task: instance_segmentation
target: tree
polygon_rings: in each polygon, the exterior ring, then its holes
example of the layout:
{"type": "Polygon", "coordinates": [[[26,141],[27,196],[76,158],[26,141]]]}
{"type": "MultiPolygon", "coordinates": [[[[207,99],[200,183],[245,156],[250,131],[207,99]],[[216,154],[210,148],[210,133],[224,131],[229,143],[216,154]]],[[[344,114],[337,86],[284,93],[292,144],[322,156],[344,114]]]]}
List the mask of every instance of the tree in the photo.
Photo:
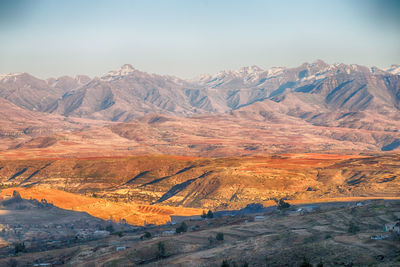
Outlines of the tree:
{"type": "Polygon", "coordinates": [[[224,234],[220,232],[216,234],[216,240],[221,241],[225,240],[224,239],[224,234]]]}
{"type": "Polygon", "coordinates": [[[166,251],[165,246],[163,242],[158,242],[157,247],[158,245],[158,253],[157,257],[159,258],[163,258],[166,257],[166,251]]]}
{"type": "Polygon", "coordinates": [[[211,219],[212,218],[214,217],[213,213],[210,209],[207,214],[207,218],[211,219]]]}
{"type": "Polygon", "coordinates": [[[142,240],[146,238],[147,239],[152,237],[151,233],[146,231],[140,238],[142,240]]]}
{"type": "Polygon", "coordinates": [[[201,218],[205,219],[207,216],[206,212],[203,210],[203,212],[201,216],[201,218]]]}
{"type": "Polygon", "coordinates": [[[286,209],[290,207],[290,204],[286,202],[285,202],[283,198],[282,198],[278,201],[277,206],[277,208],[280,210],[286,209]]]}
{"type": "Polygon", "coordinates": [[[355,234],[360,231],[359,225],[358,227],[352,220],[349,225],[348,232],[352,234],[355,234]]]}
{"type": "Polygon", "coordinates": [[[222,267],[229,267],[230,266],[227,260],[223,260],[221,266],[222,267]]]}
{"type": "Polygon", "coordinates": [[[313,267],[313,266],[305,256],[303,259],[303,261],[300,265],[300,267],[313,267]]]}
{"type": "Polygon", "coordinates": [[[187,231],[188,227],[185,222],[182,222],[180,226],[176,228],[176,233],[188,232],[187,231]]]}
{"type": "Polygon", "coordinates": [[[114,231],[114,227],[110,224],[111,225],[107,225],[105,229],[107,231],[111,233],[115,232],[114,231]]]}
{"type": "Polygon", "coordinates": [[[12,194],[13,198],[17,198],[20,199],[21,197],[20,193],[18,191],[14,190],[12,194]]]}
{"type": "Polygon", "coordinates": [[[23,243],[18,243],[18,241],[15,245],[14,250],[15,254],[19,253],[20,252],[25,252],[26,250],[25,244],[23,243]]]}
{"type": "Polygon", "coordinates": [[[17,267],[18,266],[18,262],[14,259],[10,259],[8,262],[8,266],[11,267],[17,267]]]}

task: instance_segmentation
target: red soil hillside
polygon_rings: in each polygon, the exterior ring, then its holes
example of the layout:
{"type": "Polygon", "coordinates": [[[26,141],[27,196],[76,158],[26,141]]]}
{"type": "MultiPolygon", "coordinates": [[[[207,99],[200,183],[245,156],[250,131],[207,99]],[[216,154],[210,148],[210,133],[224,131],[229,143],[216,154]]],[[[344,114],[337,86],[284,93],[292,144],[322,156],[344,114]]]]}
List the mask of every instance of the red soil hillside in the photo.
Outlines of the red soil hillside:
{"type": "Polygon", "coordinates": [[[125,203],[166,205],[168,206],[219,209],[231,209],[242,208],[248,204],[256,202],[270,204],[272,199],[284,197],[305,202],[321,199],[361,197],[400,197],[400,157],[396,155],[366,156],[313,154],[283,154],[259,156],[216,158],[196,158],[172,156],[140,156],[100,158],[48,159],[24,160],[0,160],[0,181],[3,186],[46,187],[86,195],[96,195],[111,200],[118,200],[125,203]]]}

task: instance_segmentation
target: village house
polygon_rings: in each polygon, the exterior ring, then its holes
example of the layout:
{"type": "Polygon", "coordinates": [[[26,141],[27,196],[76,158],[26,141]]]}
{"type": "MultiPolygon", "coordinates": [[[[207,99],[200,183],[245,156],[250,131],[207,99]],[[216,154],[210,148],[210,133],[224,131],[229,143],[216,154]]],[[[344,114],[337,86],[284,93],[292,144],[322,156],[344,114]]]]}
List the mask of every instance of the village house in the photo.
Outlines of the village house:
{"type": "Polygon", "coordinates": [[[387,235],[376,235],[378,236],[374,235],[370,237],[372,241],[373,240],[383,240],[389,238],[389,236],[387,235]]]}
{"type": "Polygon", "coordinates": [[[168,231],[163,231],[161,235],[164,236],[170,236],[176,234],[176,231],[174,230],[166,230],[168,231]]]}
{"type": "Polygon", "coordinates": [[[255,222],[260,221],[264,221],[265,219],[265,217],[260,215],[254,217],[254,221],[257,221],[255,222]]]}

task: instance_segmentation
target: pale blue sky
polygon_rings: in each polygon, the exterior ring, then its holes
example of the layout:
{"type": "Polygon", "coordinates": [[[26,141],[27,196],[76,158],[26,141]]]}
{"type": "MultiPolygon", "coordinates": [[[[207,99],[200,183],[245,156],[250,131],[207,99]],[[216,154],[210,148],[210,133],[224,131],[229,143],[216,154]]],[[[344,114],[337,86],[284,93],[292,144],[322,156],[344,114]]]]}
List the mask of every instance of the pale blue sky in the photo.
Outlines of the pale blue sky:
{"type": "Polygon", "coordinates": [[[41,78],[81,74],[99,76],[126,63],[146,72],[174,75],[185,79],[204,73],[213,73],[225,69],[236,69],[243,66],[256,65],[265,68],[276,66],[295,66],[318,59],[333,63],[340,62],[382,67],[400,63],[400,0],[296,0],[264,1],[204,0],[192,1],[186,0],[98,1],[12,0],[0,0],[0,73],[19,72],[28,72],[41,78]]]}

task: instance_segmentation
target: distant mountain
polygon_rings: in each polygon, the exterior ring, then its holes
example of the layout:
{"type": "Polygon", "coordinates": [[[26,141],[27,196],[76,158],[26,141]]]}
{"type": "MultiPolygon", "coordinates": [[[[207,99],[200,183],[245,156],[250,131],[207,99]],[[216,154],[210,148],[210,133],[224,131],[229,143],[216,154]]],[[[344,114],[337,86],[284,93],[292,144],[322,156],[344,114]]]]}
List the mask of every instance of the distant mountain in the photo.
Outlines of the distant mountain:
{"type": "Polygon", "coordinates": [[[62,96],[62,91],[56,88],[51,86],[45,81],[34,77],[26,73],[15,73],[17,74],[0,75],[0,97],[8,100],[18,106],[29,110],[36,111],[46,111],[48,106],[55,102],[58,98],[62,96]]]}
{"type": "MultiPolygon", "coordinates": [[[[305,150],[310,140],[317,140],[315,150],[321,151],[334,149],[324,148],[327,143],[339,150],[392,150],[400,148],[400,77],[398,64],[384,70],[357,65],[331,64],[319,60],[312,63],[305,63],[295,68],[276,67],[266,70],[254,66],[242,68],[236,71],[222,71],[214,75],[204,75],[188,80],[142,72],[127,64],[98,78],[91,79],[85,76],[51,78],[47,80],[41,80],[26,73],[0,75],[0,114],[4,115],[1,130],[4,136],[22,136],[20,143],[31,137],[37,137],[65,130],[78,130],[93,126],[93,121],[76,121],[73,117],[98,120],[98,125],[104,125],[105,121],[127,122],[136,121],[132,124],[112,128],[113,134],[145,144],[144,149],[164,153],[182,154],[221,155],[233,154],[239,149],[243,154],[245,148],[238,146],[234,140],[245,140],[250,136],[259,143],[252,153],[264,153],[268,151],[305,150]],[[273,124],[280,129],[269,128],[280,140],[254,136],[259,130],[264,131],[267,124],[273,124]],[[191,144],[200,136],[205,143],[210,144],[220,139],[220,150],[191,144]],[[290,143],[284,138],[302,135],[302,144],[290,143]],[[135,131],[135,126],[152,132],[149,140],[141,137],[144,131],[135,131]],[[220,132],[224,123],[231,128],[229,132],[220,132]],[[160,123],[175,118],[165,125],[160,123]],[[165,117],[151,114],[163,114],[165,117]]],[[[36,140],[23,146],[34,146],[43,140],[36,140]]],[[[16,139],[4,147],[16,144],[16,139]]]]}
{"type": "Polygon", "coordinates": [[[128,121],[150,113],[184,116],[207,113],[226,113],[268,100],[282,104],[289,115],[311,120],[327,112],[338,111],[348,112],[371,111],[382,114],[398,112],[400,97],[400,67],[396,64],[385,70],[357,65],[331,64],[319,60],[313,63],[305,63],[296,68],[275,67],[266,71],[256,66],[246,67],[236,71],[222,71],[214,75],[203,75],[195,79],[185,80],[169,76],[162,76],[139,71],[127,64],[116,70],[111,71],[100,78],[91,79],[86,76],[69,77],[65,76],[56,79],[40,80],[26,73],[5,75],[0,76],[0,96],[23,108],[69,116],[116,121],[128,121]]]}
{"type": "Polygon", "coordinates": [[[188,83],[177,78],[144,73],[135,69],[130,65],[124,65],[118,70],[112,71],[100,78],[96,78],[84,85],[76,89],[66,93],[52,105],[49,111],[55,113],[67,116],[73,116],[116,121],[128,121],[144,115],[148,113],[157,113],[183,115],[193,114],[197,111],[190,104],[182,89],[190,85],[188,83]]]}
{"type": "Polygon", "coordinates": [[[371,69],[363,66],[338,64],[329,65],[320,60],[311,64],[305,63],[299,67],[290,69],[280,68],[275,68],[265,71],[257,67],[244,68],[235,72],[221,72],[214,76],[201,76],[196,83],[203,85],[203,92],[215,90],[216,94],[205,94],[213,103],[213,99],[222,99],[225,104],[224,110],[233,110],[269,99],[275,102],[280,102],[291,108],[295,101],[300,114],[302,110],[302,106],[306,107],[315,106],[317,111],[342,109],[352,111],[371,109],[379,109],[380,112],[398,109],[399,77],[390,73],[375,68],[371,69]]]}
{"type": "Polygon", "coordinates": [[[74,78],[68,76],[64,76],[57,79],[51,78],[47,80],[42,80],[26,73],[15,73],[13,74],[4,74],[0,75],[0,97],[8,100],[9,101],[22,108],[34,111],[48,112],[50,107],[66,92],[70,91],[90,81],[90,77],[81,75],[74,78]]]}
{"type": "Polygon", "coordinates": [[[392,65],[392,66],[386,69],[385,70],[385,71],[395,75],[400,75],[400,65],[392,65]]]}
{"type": "Polygon", "coordinates": [[[63,92],[67,92],[75,89],[91,81],[91,78],[88,76],[82,75],[78,75],[74,78],[69,76],[63,76],[56,79],[57,78],[51,78],[47,79],[47,83],[51,86],[56,88],[62,91],[63,92]]]}

